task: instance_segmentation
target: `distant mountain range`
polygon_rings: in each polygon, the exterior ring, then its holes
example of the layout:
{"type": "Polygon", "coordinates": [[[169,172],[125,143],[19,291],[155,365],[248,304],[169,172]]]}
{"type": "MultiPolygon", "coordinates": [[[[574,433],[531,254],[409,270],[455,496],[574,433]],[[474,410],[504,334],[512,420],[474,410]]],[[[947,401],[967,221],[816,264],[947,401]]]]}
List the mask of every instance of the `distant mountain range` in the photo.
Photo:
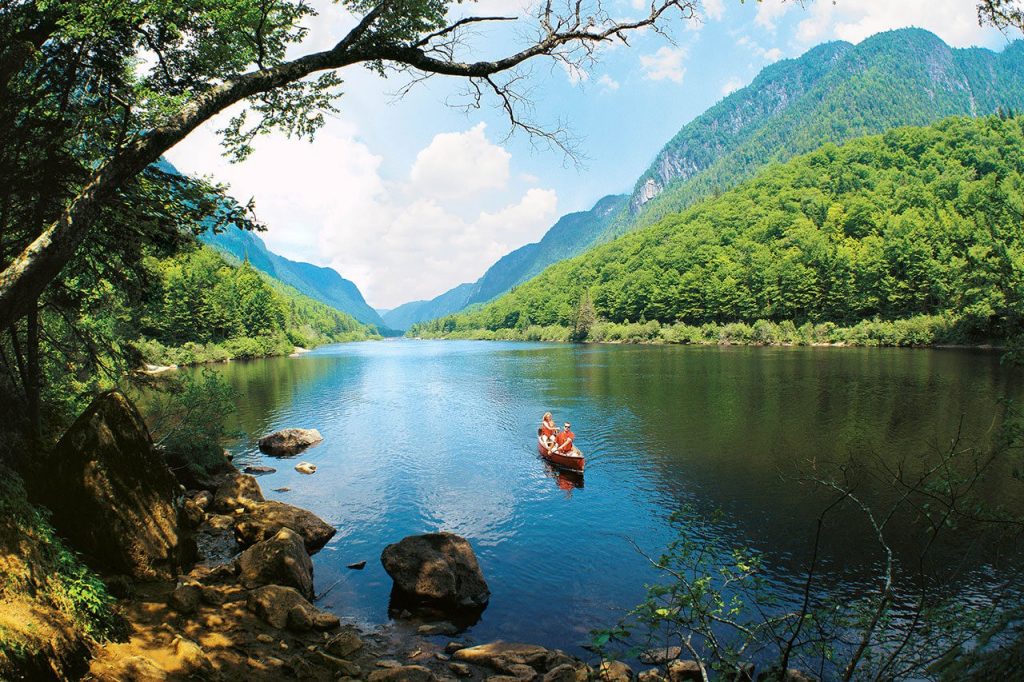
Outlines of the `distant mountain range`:
{"type": "MultiPolygon", "coordinates": [[[[208,231],[202,233],[198,239],[212,247],[241,261],[248,260],[254,268],[290,286],[313,299],[350,315],[360,322],[376,326],[381,332],[385,331],[386,326],[380,315],[367,304],[357,286],[330,268],[313,265],[309,263],[291,260],[269,250],[263,241],[256,233],[235,229],[230,229],[218,234],[208,231]]],[[[160,159],[156,165],[164,172],[181,175],[180,171],[165,159],[160,159]]]]}
{"type": "Polygon", "coordinates": [[[611,222],[626,205],[628,197],[624,195],[611,195],[601,199],[588,211],[566,214],[548,230],[539,242],[528,244],[513,251],[500,259],[476,282],[462,284],[428,301],[416,301],[404,304],[384,314],[384,322],[393,329],[405,330],[414,323],[437,318],[462,310],[471,305],[488,302],[538,274],[552,264],[581,253],[609,228],[611,222]]]}
{"type": "Polygon", "coordinates": [[[648,170],[638,179],[630,197],[606,196],[592,210],[563,216],[537,244],[526,245],[502,258],[476,283],[460,285],[434,299],[405,304],[387,313],[383,319],[393,328],[404,329],[414,322],[440,317],[477,303],[489,301],[536,275],[548,265],[573,256],[738,185],[769,163],[780,162],[830,142],[838,143],[902,125],[925,125],[952,115],[986,115],[999,109],[1024,110],[1024,41],[1015,41],[999,53],[984,48],[952,49],[932,33],[919,29],[903,29],[877,34],[856,45],[835,41],[815,47],[797,59],[783,60],[765,68],[750,85],[733,93],[685,126],[658,154],[648,170]]]}

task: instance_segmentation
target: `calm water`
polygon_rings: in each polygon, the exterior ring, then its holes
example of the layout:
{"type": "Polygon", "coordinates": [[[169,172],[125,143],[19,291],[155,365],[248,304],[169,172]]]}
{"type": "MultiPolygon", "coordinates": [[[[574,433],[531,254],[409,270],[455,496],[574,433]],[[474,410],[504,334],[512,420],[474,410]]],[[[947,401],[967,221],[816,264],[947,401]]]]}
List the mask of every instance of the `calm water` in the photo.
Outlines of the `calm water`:
{"type": "MultiPolygon", "coordinates": [[[[368,624],[386,623],[391,582],[378,561],[384,546],[407,535],[446,529],[472,542],[492,591],[491,603],[469,635],[479,641],[495,637],[535,641],[579,653],[590,629],[611,624],[642,597],[644,584],[659,578],[628,541],[656,553],[674,536],[666,517],[687,502],[703,512],[724,511],[712,531],[726,546],[745,545],[763,552],[773,586],[783,598],[793,596],[812,540],[813,522],[828,498],[819,488],[796,480],[809,461],[890,461],[947,444],[963,418],[962,434],[978,442],[992,437],[1002,414],[1001,396],[1024,400],[1023,373],[1000,366],[997,354],[983,352],[857,349],[594,346],[480,342],[397,341],[328,346],[299,358],[232,363],[219,368],[242,395],[234,426],[245,436],[233,447],[237,463],[276,465],[278,472],[259,479],[267,496],[311,509],[337,528],[339,534],[314,559],[319,605],[368,624]],[[548,409],[558,421],[571,420],[588,462],[583,488],[558,478],[534,452],[538,418],[548,409]],[[292,426],[318,428],[326,441],[298,458],[317,464],[318,473],[306,477],[291,470],[295,461],[263,457],[254,446],[260,434],[292,426]],[[364,571],[348,571],[346,564],[366,560],[364,571]]],[[[879,560],[862,519],[850,512],[834,519],[823,582],[838,595],[856,593],[879,560]]],[[[962,546],[943,549],[952,558],[970,557],[962,582],[966,597],[983,590],[989,575],[981,548],[962,546]]],[[[1020,484],[1003,477],[989,484],[992,499],[1010,500],[1020,484]]],[[[896,550],[905,550],[919,534],[912,528],[900,528],[896,550]]],[[[865,484],[865,496],[881,495],[865,484]]]]}

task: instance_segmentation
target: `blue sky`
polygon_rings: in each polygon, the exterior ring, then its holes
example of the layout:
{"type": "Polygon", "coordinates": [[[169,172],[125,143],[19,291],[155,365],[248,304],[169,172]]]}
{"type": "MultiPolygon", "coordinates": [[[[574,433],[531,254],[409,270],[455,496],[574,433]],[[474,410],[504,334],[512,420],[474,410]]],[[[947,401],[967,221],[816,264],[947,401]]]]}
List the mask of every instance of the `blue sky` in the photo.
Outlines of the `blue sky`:
{"type": "MultiPolygon", "coordinates": [[[[268,246],[287,257],[331,266],[358,285],[371,305],[385,309],[410,300],[430,298],[462,282],[475,280],[500,256],[539,237],[564,213],[587,209],[605,194],[628,192],[662,146],[684,125],[730,92],[749,83],[767,64],[799,55],[823,41],[842,39],[855,43],[879,31],[913,25],[931,30],[955,47],[978,45],[1000,50],[1008,40],[997,31],[978,27],[973,0],[821,0],[809,2],[702,0],[699,19],[670,21],[669,40],[650,31],[634,36],[630,44],[600,51],[599,60],[585,71],[572,71],[549,61],[534,62],[527,81],[534,107],[532,119],[552,126],[564,121],[571,129],[585,158],[581,167],[519,133],[508,138],[509,126],[501,111],[489,106],[469,112],[446,105],[459,99],[465,85],[456,79],[432,78],[397,100],[394,94],[409,81],[406,75],[383,79],[361,67],[345,71],[340,114],[331,117],[313,143],[272,134],[257,141],[255,154],[242,164],[229,164],[221,155],[215,130],[224,124],[222,118],[195,132],[167,155],[179,169],[229,183],[237,199],[255,198],[268,246]]],[[[316,1],[320,16],[309,20],[310,34],[296,55],[331,45],[351,26],[354,19],[328,0],[316,1]]],[[[467,7],[472,14],[527,16],[529,0],[482,0],[467,7]]],[[[472,53],[487,56],[510,50],[516,45],[516,32],[504,29],[478,37],[472,53]]],[[[617,0],[608,13],[622,18],[643,14],[643,0],[617,0]]]]}

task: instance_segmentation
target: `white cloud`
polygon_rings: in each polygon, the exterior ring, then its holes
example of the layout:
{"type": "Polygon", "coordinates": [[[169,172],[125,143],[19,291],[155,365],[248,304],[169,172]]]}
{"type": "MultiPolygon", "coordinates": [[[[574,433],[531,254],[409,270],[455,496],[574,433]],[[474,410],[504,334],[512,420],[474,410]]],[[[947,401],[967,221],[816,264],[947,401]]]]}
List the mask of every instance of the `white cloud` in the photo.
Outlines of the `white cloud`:
{"type": "Polygon", "coordinates": [[[652,55],[641,55],[640,60],[644,73],[645,78],[649,80],[671,80],[677,83],[682,83],[686,70],[683,66],[683,62],[687,55],[687,49],[679,47],[662,46],[652,55]]]}
{"type": "Polygon", "coordinates": [[[721,92],[724,97],[744,86],[744,82],[741,78],[734,76],[726,81],[721,88],[721,92]]]}
{"type": "Polygon", "coordinates": [[[484,189],[503,188],[508,181],[511,155],[502,147],[495,145],[486,139],[484,122],[479,124],[467,131],[460,133],[442,133],[435,136],[430,144],[418,153],[411,169],[410,180],[417,189],[425,194],[442,197],[459,197],[469,195],[484,189]]]}
{"type": "Polygon", "coordinates": [[[767,49],[763,47],[747,35],[742,35],[736,42],[738,46],[745,47],[758,57],[764,60],[768,63],[772,63],[782,58],[783,54],[782,50],[777,47],[767,49]]]}
{"type": "Polygon", "coordinates": [[[703,8],[703,15],[705,18],[717,21],[722,19],[725,11],[724,0],[703,0],[702,6],[703,8]]]}
{"type": "MultiPolygon", "coordinates": [[[[783,0],[762,0],[758,4],[758,9],[755,19],[755,23],[765,29],[774,32],[777,26],[777,22],[787,13],[792,9],[795,3],[791,0],[787,1],[783,0]]],[[[822,0],[826,2],[829,0],[822,0]]]]}
{"type": "Polygon", "coordinates": [[[598,85],[600,85],[603,92],[612,92],[617,91],[620,87],[620,83],[607,74],[602,74],[597,81],[598,85]]]}
{"type": "Polygon", "coordinates": [[[391,307],[410,300],[432,297],[460,283],[477,279],[495,260],[523,244],[539,239],[557,218],[557,193],[540,187],[536,177],[510,173],[511,154],[487,138],[483,123],[461,132],[439,133],[414,157],[405,180],[390,183],[382,174],[383,158],[358,139],[355,126],[333,119],[312,145],[276,135],[258,139],[253,157],[241,164],[229,164],[218,153],[214,131],[223,120],[199,129],[167,155],[184,172],[208,174],[231,184],[232,194],[242,201],[255,196],[258,215],[270,229],[261,235],[270,248],[288,257],[334,267],[342,276],[354,280],[372,306],[391,307]]]}
{"type": "Polygon", "coordinates": [[[840,39],[855,43],[881,31],[912,26],[923,28],[935,33],[952,46],[965,47],[980,44],[998,45],[999,35],[995,29],[978,26],[975,3],[962,0],[902,0],[895,2],[888,0],[861,0],[834,4],[830,2],[815,2],[809,9],[809,15],[798,23],[795,36],[800,43],[808,45],[831,39],[840,39]]]}

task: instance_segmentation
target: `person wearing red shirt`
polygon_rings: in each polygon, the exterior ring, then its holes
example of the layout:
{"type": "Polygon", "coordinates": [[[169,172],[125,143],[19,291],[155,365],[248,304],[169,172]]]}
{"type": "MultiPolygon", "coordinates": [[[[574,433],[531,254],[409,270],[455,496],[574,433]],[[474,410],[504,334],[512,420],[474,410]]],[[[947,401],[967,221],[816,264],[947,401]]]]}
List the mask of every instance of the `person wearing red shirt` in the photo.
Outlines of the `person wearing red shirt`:
{"type": "Polygon", "coordinates": [[[546,412],[543,416],[541,426],[544,436],[547,437],[553,436],[557,432],[557,428],[554,423],[552,415],[550,412],[546,412]]]}
{"type": "Polygon", "coordinates": [[[563,429],[556,436],[556,442],[559,452],[566,454],[572,453],[574,445],[573,443],[575,435],[570,429],[570,423],[566,422],[563,429]]]}

